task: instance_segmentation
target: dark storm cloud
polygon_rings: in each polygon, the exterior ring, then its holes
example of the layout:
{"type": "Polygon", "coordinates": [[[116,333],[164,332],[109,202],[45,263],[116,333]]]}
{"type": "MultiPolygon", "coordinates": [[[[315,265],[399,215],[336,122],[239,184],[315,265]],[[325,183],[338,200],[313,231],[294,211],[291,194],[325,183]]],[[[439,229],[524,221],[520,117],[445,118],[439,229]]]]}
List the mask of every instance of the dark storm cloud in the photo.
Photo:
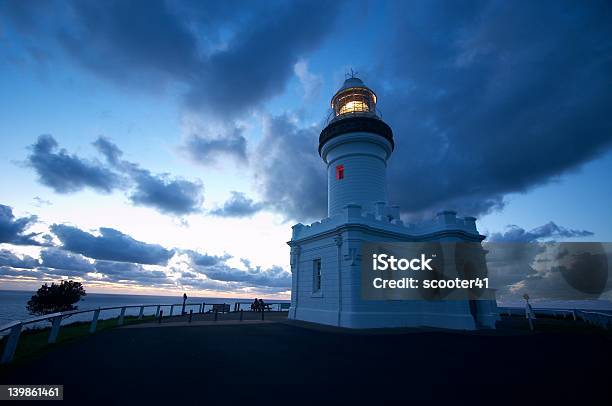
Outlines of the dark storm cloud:
{"type": "Polygon", "coordinates": [[[411,213],[433,212],[443,208],[456,209],[465,214],[478,214],[503,206],[503,195],[513,192],[524,192],[600,155],[609,149],[612,139],[612,119],[610,113],[612,102],[612,47],[612,15],[609,2],[444,2],[396,3],[393,46],[381,54],[382,65],[372,76],[383,78],[375,81],[385,120],[393,127],[397,147],[389,167],[390,198],[411,213]]]}
{"type": "Polygon", "coordinates": [[[204,267],[216,265],[225,261],[231,257],[230,255],[226,254],[222,256],[217,256],[199,253],[195,251],[190,250],[186,250],[183,252],[187,253],[193,265],[198,266],[204,266],[204,267]]]}
{"type": "Polygon", "coordinates": [[[223,205],[223,206],[210,211],[210,214],[221,217],[249,217],[262,210],[264,204],[254,202],[253,200],[247,197],[244,193],[232,191],[231,196],[223,205]]]}
{"type": "Polygon", "coordinates": [[[145,3],[137,2],[113,1],[100,3],[95,1],[78,1],[70,2],[74,17],[68,26],[58,30],[57,36],[61,45],[71,57],[84,67],[102,76],[123,84],[129,84],[132,80],[138,85],[156,85],[155,81],[173,79],[188,82],[197,71],[203,68],[198,56],[196,35],[172,11],[164,1],[154,0],[145,3]]]}
{"type": "MultiPolygon", "coordinates": [[[[49,6],[45,14],[32,7],[15,6],[12,21],[22,33],[41,42],[46,38],[57,38],[61,47],[78,63],[102,76],[118,82],[140,85],[168,81],[176,81],[187,84],[187,101],[190,106],[214,111],[218,115],[238,116],[257,108],[265,101],[282,92],[287,81],[293,74],[293,66],[304,54],[315,49],[328,33],[340,6],[338,2],[332,3],[306,1],[240,5],[228,3],[224,6],[200,3],[166,3],[158,1],[147,3],[146,10],[134,10],[135,5],[122,2],[113,2],[102,5],[95,2],[75,2],[58,8],[49,6]],[[219,41],[222,24],[224,29],[231,28],[232,35],[220,46],[213,44],[219,41]],[[53,26],[48,16],[57,17],[57,21],[73,16],[59,28],[53,26]],[[67,8],[72,9],[70,13],[59,13],[67,8]]],[[[246,141],[240,133],[231,132],[217,137],[197,135],[188,138],[185,148],[191,158],[206,164],[218,153],[230,154],[241,160],[246,159],[246,141]]],[[[159,199],[157,191],[168,189],[183,191],[195,189],[185,187],[163,187],[168,185],[146,176],[139,176],[141,189],[131,197],[134,203],[152,205],[160,202],[162,211],[171,213],[192,212],[198,203],[187,193],[175,202],[159,199]]],[[[99,141],[97,146],[110,162],[117,161],[119,155],[107,142],[99,141]]],[[[297,203],[290,206],[309,206],[309,203],[297,203]]],[[[280,201],[278,207],[286,205],[287,201],[280,201]]]]}
{"type": "Polygon", "coordinates": [[[93,264],[87,260],[84,256],[61,249],[55,248],[46,248],[41,251],[41,267],[54,268],[63,271],[70,271],[74,273],[70,276],[82,275],[86,273],[95,271],[93,264]]]}
{"type": "Polygon", "coordinates": [[[592,231],[585,230],[569,229],[558,225],[551,221],[541,226],[528,231],[516,225],[509,225],[506,231],[499,233],[493,233],[489,236],[488,241],[493,242],[532,242],[544,239],[557,238],[575,238],[586,237],[594,235],[592,231]]]}
{"type": "Polygon", "coordinates": [[[192,182],[187,180],[172,178],[169,175],[163,174],[152,175],[148,170],[141,169],[133,172],[132,176],[135,183],[135,188],[129,198],[136,205],[152,207],[164,213],[180,216],[199,212],[203,199],[202,192],[203,188],[201,182],[192,182]]]}
{"type": "Polygon", "coordinates": [[[197,270],[211,279],[226,282],[238,282],[246,284],[250,286],[260,286],[290,288],[291,284],[291,275],[280,267],[276,266],[265,270],[260,267],[252,267],[249,263],[246,270],[241,270],[230,266],[225,263],[210,267],[198,268],[197,270]]]}
{"type": "Polygon", "coordinates": [[[235,157],[239,163],[246,163],[247,159],[246,147],[247,143],[245,138],[241,133],[241,129],[234,129],[234,131],[227,135],[213,138],[196,135],[188,136],[183,145],[182,149],[192,161],[204,165],[209,165],[215,162],[221,157],[225,155],[235,157]]]}
{"type": "Polygon", "coordinates": [[[104,156],[108,163],[114,166],[117,166],[123,153],[111,140],[105,137],[100,136],[93,144],[96,149],[104,156]]]}
{"type": "Polygon", "coordinates": [[[37,221],[37,216],[31,216],[16,218],[13,213],[11,207],[0,204],[0,243],[7,243],[19,245],[40,245],[42,244],[33,239],[39,233],[28,233],[25,231],[37,221]]]}
{"type": "Polygon", "coordinates": [[[63,149],[58,150],[58,144],[51,135],[42,135],[32,147],[32,153],[28,158],[28,162],[36,171],[41,182],[59,193],[73,193],[88,187],[100,192],[107,193],[119,188],[126,191],[130,200],[136,205],[151,207],[165,214],[180,216],[200,212],[203,199],[203,185],[198,181],[190,181],[165,174],[155,174],[137,164],[120,159],[123,153],[115,144],[105,137],[99,137],[92,145],[104,156],[106,163],[88,160],[69,154],[63,149]]]}
{"type": "MultiPolygon", "coordinates": [[[[528,191],[602,154],[609,148],[612,136],[609,108],[612,104],[611,81],[612,62],[609,40],[612,34],[609,2],[397,2],[390,5],[390,19],[371,22],[391,33],[382,47],[368,51],[374,66],[365,68],[367,82],[377,91],[385,119],[394,129],[397,147],[389,166],[390,200],[401,205],[404,213],[419,216],[447,208],[474,215],[503,207],[505,194],[528,191]]],[[[330,32],[341,5],[308,1],[258,4],[149,2],[142,8],[139,3],[113,2],[80,2],[31,6],[22,2],[8,2],[6,16],[26,43],[33,42],[59,47],[81,66],[106,79],[147,89],[170,82],[181,85],[188,106],[223,118],[232,117],[260,108],[261,104],[282,92],[298,58],[316,49],[330,32]]],[[[275,190],[271,188],[286,181],[258,171],[265,197],[278,197],[273,203],[288,216],[301,219],[319,217],[325,214],[323,193],[310,187],[275,190]]],[[[243,156],[241,140],[230,133],[228,142],[204,137],[198,157],[205,163],[213,150],[243,156]]],[[[285,157],[267,153],[277,165],[268,169],[278,176],[281,165],[293,172],[294,149],[285,157]]],[[[316,144],[297,143],[309,150],[295,154],[298,162],[316,162],[316,144]]],[[[303,175],[296,170],[291,182],[309,186],[313,178],[309,167],[303,175]]],[[[371,26],[352,27],[354,35],[364,35],[371,26]]]]}
{"type": "Polygon", "coordinates": [[[98,260],[95,263],[95,267],[98,272],[105,275],[107,279],[114,282],[125,281],[130,281],[140,283],[157,284],[170,284],[172,282],[163,271],[153,270],[145,270],[142,265],[133,263],[98,260]]]}
{"type": "Polygon", "coordinates": [[[105,137],[99,137],[93,144],[105,158],[108,164],[129,178],[133,184],[129,199],[136,205],[151,207],[163,213],[180,216],[200,212],[203,199],[203,185],[198,181],[194,182],[179,178],[172,177],[168,174],[154,174],[148,170],[141,168],[138,164],[120,159],[123,153],[115,144],[105,137]]]}
{"type": "Polygon", "coordinates": [[[100,235],[96,236],[72,226],[61,224],[54,224],[50,228],[62,243],[62,248],[66,250],[81,254],[90,258],[101,260],[132,262],[140,264],[148,264],[165,265],[175,252],[171,250],[168,250],[157,244],[150,244],[136,240],[130,236],[111,228],[99,228],[100,235]]]}
{"type": "MultiPolygon", "coordinates": [[[[609,39],[612,35],[612,23],[609,3],[533,2],[508,3],[500,2],[397,2],[392,7],[393,18],[389,22],[391,35],[385,46],[372,54],[375,66],[365,71],[364,79],[377,93],[383,117],[393,128],[396,145],[388,170],[390,203],[398,204],[407,217],[430,216],[443,209],[454,209],[465,215],[478,215],[504,207],[504,196],[510,193],[520,193],[547,182],[608,151],[612,142],[612,91],[612,52],[609,39]]],[[[322,126],[315,129],[297,129],[286,120],[275,118],[261,143],[257,156],[262,158],[258,172],[264,196],[289,216],[301,220],[325,216],[324,176],[316,148],[316,139],[322,126]]]]}
{"type": "Polygon", "coordinates": [[[25,255],[22,257],[17,256],[16,254],[9,250],[5,249],[0,249],[0,267],[7,267],[28,269],[32,269],[36,267],[40,264],[38,260],[29,256],[25,255]]]}
{"type": "Polygon", "coordinates": [[[207,60],[205,73],[192,87],[187,99],[189,104],[196,107],[205,106],[222,115],[237,115],[253,109],[264,101],[282,92],[288,79],[293,75],[293,67],[302,55],[315,49],[330,31],[330,27],[342,6],[341,2],[296,1],[273,6],[261,12],[250,23],[242,26],[226,49],[212,54],[207,60]]]}
{"type": "MultiPolygon", "coordinates": [[[[250,262],[245,259],[241,259],[245,269],[239,269],[227,264],[227,260],[231,258],[231,255],[217,256],[212,256],[204,254],[200,254],[194,251],[183,251],[188,254],[189,260],[186,264],[190,273],[196,273],[202,275],[206,275],[209,281],[214,281],[233,284],[231,289],[245,288],[251,286],[281,288],[286,288],[290,286],[291,282],[291,275],[280,267],[276,266],[266,269],[256,266],[252,266],[250,262]]],[[[190,280],[184,280],[183,283],[188,284],[194,281],[190,276],[186,278],[190,280]]]]}
{"type": "Polygon", "coordinates": [[[298,128],[285,116],[268,118],[264,130],[264,134],[257,149],[254,161],[256,179],[266,205],[275,208],[289,218],[304,220],[324,217],[326,212],[326,185],[325,167],[317,153],[318,137],[318,128],[313,127],[305,128],[298,128]]]}
{"type": "Polygon", "coordinates": [[[330,27],[340,8],[340,2],[309,1],[305,0],[290,2],[273,1],[259,2],[179,2],[155,0],[146,2],[111,1],[102,3],[94,1],[75,1],[59,3],[29,4],[22,2],[8,2],[6,16],[25,44],[46,44],[45,49],[58,48],[82,67],[121,85],[135,86],[142,90],[158,89],[169,83],[178,83],[186,89],[185,101],[190,107],[214,112],[218,115],[234,117],[258,108],[261,104],[283,91],[286,82],[293,74],[293,65],[305,54],[315,49],[330,31],[330,27]]]}
{"type": "Polygon", "coordinates": [[[41,135],[31,147],[31,153],[28,157],[27,162],[29,166],[33,167],[37,174],[41,183],[52,188],[56,193],[69,193],[79,191],[87,187],[91,188],[99,192],[108,193],[120,187],[121,181],[118,175],[98,162],[85,160],[75,155],[68,154],[65,149],[58,149],[58,142],[50,135],[41,135]]]}

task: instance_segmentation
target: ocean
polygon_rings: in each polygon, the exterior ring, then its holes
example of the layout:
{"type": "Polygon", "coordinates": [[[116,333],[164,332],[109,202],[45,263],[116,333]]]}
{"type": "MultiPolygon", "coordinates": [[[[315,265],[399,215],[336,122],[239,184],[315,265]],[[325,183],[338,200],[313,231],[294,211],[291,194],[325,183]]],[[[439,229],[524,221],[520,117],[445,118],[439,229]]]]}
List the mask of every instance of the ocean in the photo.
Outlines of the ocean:
{"type": "MultiPolygon", "coordinates": [[[[88,293],[76,305],[79,310],[97,309],[99,307],[111,307],[129,305],[168,304],[177,304],[182,303],[182,296],[159,296],[88,293]]],[[[13,321],[36,317],[29,314],[26,309],[27,302],[35,292],[23,291],[0,290],[0,327],[13,321]]],[[[249,302],[254,299],[188,297],[187,303],[198,304],[204,303],[209,304],[217,304],[224,303],[229,304],[233,311],[235,301],[249,302]]],[[[77,321],[90,321],[94,313],[86,313],[72,316],[66,320],[66,323],[77,321]]],[[[116,317],[120,314],[120,309],[100,312],[100,319],[104,319],[116,317]]],[[[126,308],[126,315],[139,315],[139,308],[126,308]]],[[[145,315],[155,314],[156,307],[145,308],[145,315]]],[[[289,303],[289,300],[267,300],[263,300],[272,303],[289,303]]],[[[174,314],[180,314],[180,309],[175,307],[174,314]]],[[[170,312],[168,308],[164,308],[164,313],[170,312]]],[[[247,304],[241,307],[246,310],[247,304]]],[[[196,311],[198,307],[190,307],[196,311]]],[[[48,322],[43,326],[49,326],[48,322]]]]}

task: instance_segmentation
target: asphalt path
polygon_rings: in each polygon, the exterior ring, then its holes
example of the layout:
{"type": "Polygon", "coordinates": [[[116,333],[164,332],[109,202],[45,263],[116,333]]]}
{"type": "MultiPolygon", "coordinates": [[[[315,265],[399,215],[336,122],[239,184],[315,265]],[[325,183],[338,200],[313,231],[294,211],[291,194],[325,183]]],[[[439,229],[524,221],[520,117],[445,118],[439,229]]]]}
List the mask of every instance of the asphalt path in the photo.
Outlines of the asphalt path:
{"type": "Polygon", "coordinates": [[[593,332],[535,332],[504,330],[476,333],[410,329],[391,332],[358,332],[283,322],[267,322],[263,323],[184,325],[144,328],[119,328],[100,332],[77,342],[59,346],[38,358],[3,370],[0,379],[2,384],[63,384],[65,401],[77,404],[210,404],[273,404],[309,402],[314,404],[379,402],[387,400],[415,401],[419,404],[449,402],[460,404],[520,402],[524,404],[577,401],[581,404],[611,404],[612,339],[610,334],[593,332]]]}

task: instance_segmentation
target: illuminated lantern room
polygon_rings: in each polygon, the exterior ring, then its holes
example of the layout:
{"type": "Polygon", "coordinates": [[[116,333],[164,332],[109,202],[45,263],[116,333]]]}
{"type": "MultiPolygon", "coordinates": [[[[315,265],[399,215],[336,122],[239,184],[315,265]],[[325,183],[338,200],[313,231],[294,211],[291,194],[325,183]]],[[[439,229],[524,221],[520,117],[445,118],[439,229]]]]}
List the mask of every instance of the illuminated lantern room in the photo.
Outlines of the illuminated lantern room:
{"type": "Polygon", "coordinates": [[[361,79],[353,76],[345,80],[344,84],[332,98],[331,105],[336,119],[344,118],[348,114],[357,114],[376,115],[376,96],[374,92],[366,86],[361,79]]]}

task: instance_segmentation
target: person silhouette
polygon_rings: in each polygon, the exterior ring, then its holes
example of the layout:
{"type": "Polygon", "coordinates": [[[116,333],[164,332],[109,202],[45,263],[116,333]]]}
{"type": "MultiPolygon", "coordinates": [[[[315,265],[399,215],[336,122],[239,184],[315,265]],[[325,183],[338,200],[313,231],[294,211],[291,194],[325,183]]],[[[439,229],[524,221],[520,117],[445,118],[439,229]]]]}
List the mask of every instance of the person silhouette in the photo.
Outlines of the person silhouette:
{"type": "Polygon", "coordinates": [[[181,313],[183,316],[186,312],[185,311],[186,302],[187,298],[186,292],[185,294],[184,292],[183,297],[182,311],[181,313]]]}
{"type": "Polygon", "coordinates": [[[535,320],[536,316],[532,306],[529,302],[530,297],[526,292],[523,296],[524,301],[525,300],[526,304],[525,311],[526,317],[528,320],[530,328],[530,330],[534,330],[534,324],[533,320],[535,320]]]}

